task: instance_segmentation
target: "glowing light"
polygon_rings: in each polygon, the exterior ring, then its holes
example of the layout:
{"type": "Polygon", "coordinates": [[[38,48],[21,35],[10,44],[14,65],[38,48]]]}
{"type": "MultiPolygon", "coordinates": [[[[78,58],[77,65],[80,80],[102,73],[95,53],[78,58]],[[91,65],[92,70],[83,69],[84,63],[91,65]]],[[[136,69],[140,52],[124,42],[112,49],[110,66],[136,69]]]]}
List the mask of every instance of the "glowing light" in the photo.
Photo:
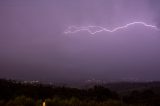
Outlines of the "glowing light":
{"type": "Polygon", "coordinates": [[[47,103],[43,102],[42,106],[46,106],[46,104],[47,103]]]}
{"type": "Polygon", "coordinates": [[[110,30],[110,29],[105,28],[100,26],[91,26],[81,27],[73,26],[69,26],[65,32],[63,33],[68,34],[72,34],[82,31],[87,31],[91,34],[94,34],[104,31],[112,33],[117,31],[120,30],[129,28],[130,26],[137,25],[144,25],[142,26],[147,27],[157,30],[159,30],[157,26],[148,24],[144,22],[131,22],[133,23],[129,23],[123,26],[120,26],[110,30]]]}

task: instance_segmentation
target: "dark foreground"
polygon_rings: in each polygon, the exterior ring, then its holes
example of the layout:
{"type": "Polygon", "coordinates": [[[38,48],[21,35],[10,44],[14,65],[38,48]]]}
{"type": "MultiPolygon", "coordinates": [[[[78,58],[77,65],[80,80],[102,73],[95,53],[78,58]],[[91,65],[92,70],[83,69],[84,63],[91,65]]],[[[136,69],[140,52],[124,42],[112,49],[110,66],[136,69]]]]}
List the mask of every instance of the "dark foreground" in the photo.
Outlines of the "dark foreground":
{"type": "Polygon", "coordinates": [[[82,89],[65,87],[59,87],[51,85],[45,85],[38,83],[24,83],[11,80],[8,80],[0,79],[0,106],[41,106],[45,102],[45,106],[160,106],[160,83],[158,82],[142,83],[118,83],[110,84],[102,86],[95,86],[91,88],[86,88],[82,89]]]}

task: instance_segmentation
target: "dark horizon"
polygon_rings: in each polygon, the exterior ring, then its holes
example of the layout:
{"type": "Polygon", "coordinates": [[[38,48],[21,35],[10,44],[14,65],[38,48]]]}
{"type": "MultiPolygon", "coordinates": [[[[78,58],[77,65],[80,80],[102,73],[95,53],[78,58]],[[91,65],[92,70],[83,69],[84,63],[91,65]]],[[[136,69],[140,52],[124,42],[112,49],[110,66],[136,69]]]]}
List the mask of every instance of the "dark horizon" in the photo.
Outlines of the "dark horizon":
{"type": "MultiPolygon", "coordinates": [[[[104,27],[110,29],[125,25],[132,22],[142,21],[150,25],[160,27],[160,0],[142,0],[138,1],[132,0],[98,0],[54,0],[51,1],[47,0],[39,0],[39,2],[32,0],[24,1],[26,0],[1,0],[0,3],[0,72],[0,78],[24,80],[37,80],[47,82],[62,82],[66,83],[71,82],[80,82],[93,79],[105,81],[155,81],[160,81],[160,31],[155,30],[152,28],[141,25],[136,25],[132,26],[127,29],[120,30],[113,33],[106,32],[104,31],[93,35],[85,31],[74,33],[65,34],[64,32],[68,27],[73,25],[78,26],[91,26],[91,25],[104,27]]],[[[92,30],[98,30],[93,28],[92,30]]]]}

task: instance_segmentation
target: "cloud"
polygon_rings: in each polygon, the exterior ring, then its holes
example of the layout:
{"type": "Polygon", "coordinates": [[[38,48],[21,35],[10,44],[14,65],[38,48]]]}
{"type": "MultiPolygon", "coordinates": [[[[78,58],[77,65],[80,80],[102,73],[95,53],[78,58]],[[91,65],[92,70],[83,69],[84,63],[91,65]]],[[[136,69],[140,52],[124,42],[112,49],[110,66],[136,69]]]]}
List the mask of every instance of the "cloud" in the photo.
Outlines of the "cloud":
{"type": "Polygon", "coordinates": [[[158,0],[149,0],[149,2],[148,3],[153,14],[154,19],[153,20],[156,24],[159,28],[160,26],[160,13],[159,15],[160,11],[160,1],[158,0]]]}

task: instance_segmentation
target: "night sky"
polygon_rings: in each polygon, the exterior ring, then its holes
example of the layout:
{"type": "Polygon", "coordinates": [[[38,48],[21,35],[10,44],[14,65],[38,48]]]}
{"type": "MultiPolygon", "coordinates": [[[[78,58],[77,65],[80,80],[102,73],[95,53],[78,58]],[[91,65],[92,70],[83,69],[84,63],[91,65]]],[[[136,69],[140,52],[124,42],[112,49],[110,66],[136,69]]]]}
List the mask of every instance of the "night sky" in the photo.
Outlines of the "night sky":
{"type": "Polygon", "coordinates": [[[109,81],[128,81],[132,80],[143,81],[160,80],[160,32],[150,28],[139,25],[132,26],[127,29],[122,30],[112,33],[102,32],[92,35],[86,31],[81,31],[74,34],[64,34],[64,32],[70,25],[85,26],[94,25],[112,29],[119,26],[122,26],[128,23],[136,21],[142,21],[155,26],[160,27],[160,0],[0,0],[0,78],[6,78],[28,80],[33,80],[63,82],[65,83],[75,81],[84,81],[90,79],[95,79],[109,81]]]}

